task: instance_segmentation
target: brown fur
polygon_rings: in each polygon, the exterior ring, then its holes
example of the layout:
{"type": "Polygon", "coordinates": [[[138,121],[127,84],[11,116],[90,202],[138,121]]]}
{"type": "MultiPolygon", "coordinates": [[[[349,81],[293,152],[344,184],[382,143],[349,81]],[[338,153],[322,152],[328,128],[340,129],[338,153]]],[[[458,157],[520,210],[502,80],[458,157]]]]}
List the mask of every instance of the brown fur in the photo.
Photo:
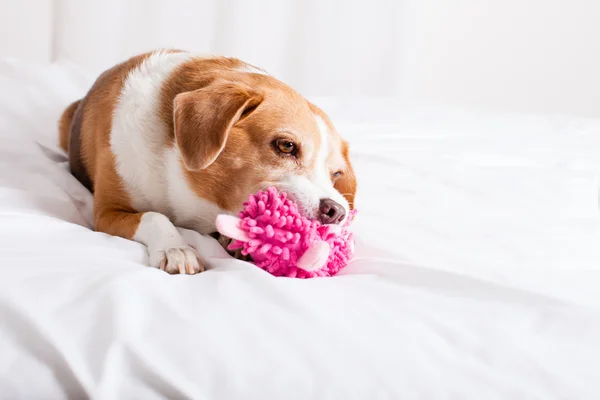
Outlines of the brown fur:
{"type": "Polygon", "coordinates": [[[95,229],[106,233],[131,239],[134,235],[143,213],[139,213],[131,207],[129,196],[123,188],[119,177],[115,169],[114,157],[110,149],[109,139],[111,130],[113,110],[127,74],[151,54],[147,53],[132,58],[104,72],[96,81],[85,97],[81,101],[77,110],[81,115],[80,121],[67,109],[61,119],[61,142],[65,134],[64,123],[71,119],[70,139],[70,163],[73,173],[85,185],[95,192],[94,205],[95,229]],[[89,183],[85,182],[85,175],[89,178],[89,183]]]}
{"type": "Polygon", "coordinates": [[[68,106],[63,113],[60,119],[59,124],[59,144],[65,151],[69,151],[69,135],[71,128],[71,123],[73,119],[75,113],[81,101],[82,100],[77,100],[68,106]]]}
{"type": "Polygon", "coordinates": [[[175,99],[174,120],[174,131],[177,145],[180,150],[185,166],[192,171],[198,171],[204,169],[214,162],[225,146],[232,126],[239,121],[244,111],[263,101],[261,95],[249,87],[244,87],[225,82],[220,85],[212,85],[208,87],[177,95],[175,99]]]}
{"type": "Polygon", "coordinates": [[[357,188],[357,182],[355,174],[349,158],[349,148],[348,143],[344,141],[342,145],[342,154],[346,162],[346,166],[341,175],[334,183],[335,189],[339,191],[346,199],[349,203],[350,209],[354,209],[354,201],[357,188]]]}
{"type": "MultiPolygon", "coordinates": [[[[247,65],[239,60],[228,58],[194,58],[180,65],[163,84],[159,115],[165,125],[169,146],[178,146],[182,154],[185,175],[195,193],[226,210],[237,210],[247,195],[290,173],[303,174],[313,166],[320,140],[314,114],[324,119],[335,137],[334,146],[340,146],[336,156],[329,160],[331,170],[343,168],[343,174],[334,185],[353,205],[356,182],[348,157],[347,144],[341,139],[324,113],[286,85],[272,78],[258,74],[239,73],[236,69],[247,65]],[[284,137],[298,144],[301,157],[296,161],[279,155],[270,147],[273,140],[284,137]]],[[[134,236],[143,213],[132,208],[130,199],[115,168],[115,159],[110,147],[110,135],[113,111],[127,75],[151,54],[147,53],[132,58],[112,68],[101,75],[84,98],[68,107],[60,121],[60,141],[62,148],[69,149],[72,172],[85,184],[85,175],[89,180],[88,185],[94,192],[95,230],[130,239],[134,236]]]]}
{"type": "MultiPolygon", "coordinates": [[[[227,125],[240,116],[238,112],[246,110],[245,118],[234,125],[228,133],[227,140],[217,159],[206,168],[190,168],[189,161],[184,161],[186,174],[194,191],[200,196],[215,203],[225,210],[237,210],[248,194],[264,187],[277,178],[273,167],[277,165],[287,172],[300,173],[314,164],[315,157],[304,160],[304,166],[281,160],[266,150],[273,137],[265,136],[265,132],[274,135],[281,130],[281,121],[291,121],[290,124],[301,136],[286,132],[287,137],[301,143],[309,135],[314,146],[319,147],[318,131],[312,114],[317,113],[327,122],[334,135],[339,136],[326,115],[285,84],[263,75],[240,73],[234,70],[246,65],[239,60],[228,58],[212,59],[195,59],[182,64],[164,84],[161,105],[161,116],[167,127],[176,131],[173,126],[174,117],[178,121],[177,143],[184,143],[186,130],[192,137],[188,141],[197,145],[206,141],[199,141],[199,120],[204,113],[218,119],[209,123],[227,125]],[[188,103],[188,110],[192,109],[191,103],[219,105],[219,113],[196,108],[196,116],[192,118],[178,118],[178,112],[173,113],[173,105],[181,102],[175,99],[181,93],[187,93],[179,96],[188,103]],[[222,102],[231,102],[232,109],[225,112],[222,102]],[[239,99],[237,103],[230,99],[239,99]]],[[[348,185],[346,197],[353,201],[352,185],[348,185]]],[[[220,149],[221,142],[211,147],[220,149]]],[[[353,179],[354,175],[349,173],[346,179],[353,179]]],[[[196,157],[200,157],[199,153],[192,152],[196,157]]]]}
{"type": "Polygon", "coordinates": [[[81,134],[81,125],[82,127],[86,99],[84,98],[74,113],[71,125],[69,141],[69,159],[71,171],[74,176],[89,190],[93,192],[93,184],[86,167],[81,153],[82,149],[81,142],[82,137],[81,134]]]}

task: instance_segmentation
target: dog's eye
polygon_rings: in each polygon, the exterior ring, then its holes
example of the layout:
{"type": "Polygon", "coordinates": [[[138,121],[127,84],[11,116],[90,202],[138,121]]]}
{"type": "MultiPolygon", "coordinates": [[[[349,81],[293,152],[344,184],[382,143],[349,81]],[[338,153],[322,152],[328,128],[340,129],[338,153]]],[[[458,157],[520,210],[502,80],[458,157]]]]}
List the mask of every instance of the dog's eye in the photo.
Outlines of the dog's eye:
{"type": "Polygon", "coordinates": [[[335,181],[342,176],[342,171],[338,171],[331,174],[331,178],[334,182],[335,181]]]}
{"type": "Polygon", "coordinates": [[[292,142],[288,140],[284,139],[279,139],[274,142],[275,147],[282,153],[284,154],[288,154],[292,155],[296,153],[296,145],[292,142]]]}

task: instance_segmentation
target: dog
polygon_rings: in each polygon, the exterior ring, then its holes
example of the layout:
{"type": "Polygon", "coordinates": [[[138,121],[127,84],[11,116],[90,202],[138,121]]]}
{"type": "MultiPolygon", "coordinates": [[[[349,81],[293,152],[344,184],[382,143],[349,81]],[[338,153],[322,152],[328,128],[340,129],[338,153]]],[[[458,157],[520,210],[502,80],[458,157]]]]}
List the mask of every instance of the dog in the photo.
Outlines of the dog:
{"type": "Polygon", "coordinates": [[[191,229],[205,235],[214,233],[216,216],[221,213],[236,214],[249,194],[273,185],[298,203],[300,212],[327,224],[342,223],[353,208],[357,182],[350,160],[348,143],[342,139],[325,113],[288,86],[259,68],[234,58],[200,56],[180,50],[159,50],[135,56],[100,75],[84,98],[67,107],[59,120],[59,144],[68,154],[71,173],[94,194],[94,230],[140,242],[147,247],[150,265],[173,274],[195,274],[206,269],[198,253],[183,240],[175,226],[191,229]]]}

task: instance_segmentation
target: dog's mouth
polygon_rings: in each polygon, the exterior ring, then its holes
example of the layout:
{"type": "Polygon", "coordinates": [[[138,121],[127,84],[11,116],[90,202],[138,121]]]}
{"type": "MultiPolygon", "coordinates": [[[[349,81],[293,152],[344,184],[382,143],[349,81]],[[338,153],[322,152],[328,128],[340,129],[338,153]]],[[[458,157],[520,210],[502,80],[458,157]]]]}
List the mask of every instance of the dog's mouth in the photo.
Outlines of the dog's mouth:
{"type": "Polygon", "coordinates": [[[214,232],[209,235],[212,237],[225,249],[228,254],[234,258],[239,260],[252,262],[253,260],[250,255],[244,255],[241,253],[241,249],[234,250],[230,250],[227,246],[234,240],[218,232],[214,232]]]}

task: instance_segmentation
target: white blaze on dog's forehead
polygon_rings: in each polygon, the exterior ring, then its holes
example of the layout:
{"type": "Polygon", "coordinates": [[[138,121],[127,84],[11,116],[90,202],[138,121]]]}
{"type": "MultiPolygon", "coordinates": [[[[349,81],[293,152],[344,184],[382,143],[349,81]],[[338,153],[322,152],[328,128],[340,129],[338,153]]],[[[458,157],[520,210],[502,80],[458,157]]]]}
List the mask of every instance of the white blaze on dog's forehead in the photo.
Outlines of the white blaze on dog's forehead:
{"type": "Polygon", "coordinates": [[[319,183],[323,183],[322,180],[325,179],[328,181],[330,180],[328,174],[327,164],[327,160],[331,147],[331,135],[328,127],[325,121],[319,115],[315,115],[319,133],[320,141],[320,145],[318,149],[315,166],[315,175],[319,183]]]}
{"type": "Polygon", "coordinates": [[[334,188],[327,163],[332,151],[334,150],[333,135],[328,125],[321,116],[315,114],[320,137],[320,146],[318,150],[314,176],[315,178],[315,184],[321,188],[326,195],[322,198],[330,198],[334,200],[344,207],[349,212],[349,205],[346,199],[334,188]]]}
{"type": "Polygon", "coordinates": [[[307,143],[303,149],[306,157],[312,160],[312,151],[316,152],[312,169],[305,174],[288,176],[285,180],[279,182],[277,186],[287,192],[292,199],[298,203],[301,212],[309,217],[316,218],[319,213],[320,200],[328,198],[334,200],[345,208],[347,214],[349,210],[349,205],[346,199],[334,188],[329,169],[327,164],[334,146],[333,141],[334,137],[326,122],[321,116],[314,114],[319,137],[318,145],[314,148],[307,143]]]}
{"type": "Polygon", "coordinates": [[[320,115],[315,115],[317,122],[321,144],[319,157],[317,158],[319,170],[323,170],[326,172],[327,180],[330,183],[330,173],[334,172],[344,167],[345,163],[341,150],[341,140],[335,131],[332,131],[326,121],[320,115]]]}
{"type": "Polygon", "coordinates": [[[295,177],[293,186],[300,192],[303,193],[307,203],[317,208],[321,199],[329,198],[341,204],[348,212],[349,206],[345,198],[334,188],[327,163],[330,156],[333,146],[332,140],[333,136],[327,124],[321,116],[315,114],[316,121],[319,135],[319,146],[315,149],[316,153],[313,169],[307,177],[295,177]]]}

